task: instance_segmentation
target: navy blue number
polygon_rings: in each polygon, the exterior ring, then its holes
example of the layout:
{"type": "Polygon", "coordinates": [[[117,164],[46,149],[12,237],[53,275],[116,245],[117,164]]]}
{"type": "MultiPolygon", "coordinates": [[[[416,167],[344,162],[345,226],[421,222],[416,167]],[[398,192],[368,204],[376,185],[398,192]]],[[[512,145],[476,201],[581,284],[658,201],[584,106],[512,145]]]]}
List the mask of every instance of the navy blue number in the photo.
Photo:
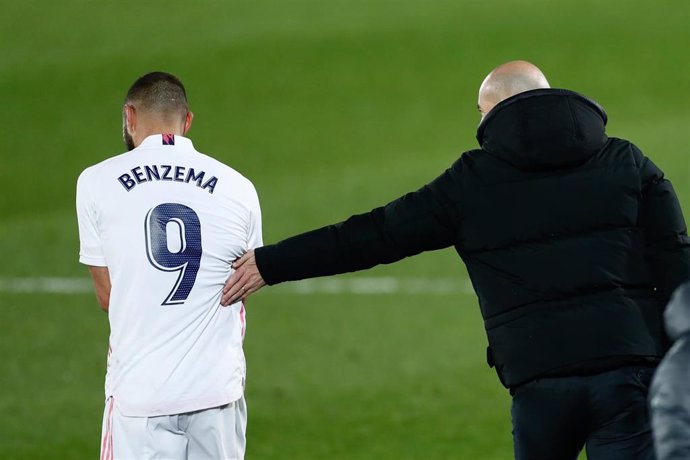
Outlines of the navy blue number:
{"type": "Polygon", "coordinates": [[[188,297],[194,285],[200,265],[202,251],[200,222],[197,214],[190,207],[177,203],[164,203],[153,208],[147,213],[145,221],[145,233],[148,259],[155,268],[168,272],[179,272],[177,280],[171,291],[161,305],[171,305],[182,304],[188,297]],[[171,253],[168,243],[169,236],[178,242],[179,250],[171,253]],[[168,236],[168,231],[176,233],[168,236]]]}

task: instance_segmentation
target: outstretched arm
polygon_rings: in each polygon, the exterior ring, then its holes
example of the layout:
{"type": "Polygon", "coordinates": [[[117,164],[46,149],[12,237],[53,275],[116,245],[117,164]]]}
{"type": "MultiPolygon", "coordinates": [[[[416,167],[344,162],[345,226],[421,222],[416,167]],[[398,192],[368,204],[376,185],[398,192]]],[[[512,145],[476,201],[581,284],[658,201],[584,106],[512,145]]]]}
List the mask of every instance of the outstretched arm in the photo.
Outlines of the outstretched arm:
{"type": "Polygon", "coordinates": [[[445,248],[455,243],[460,218],[459,213],[460,205],[459,162],[429,184],[390,203],[367,213],[353,216],[343,222],[301,234],[272,245],[262,247],[250,252],[236,263],[236,271],[226,284],[222,301],[223,305],[228,305],[246,297],[266,284],[272,285],[282,282],[330,275],[367,269],[379,264],[388,264],[425,251],[445,248]]]}

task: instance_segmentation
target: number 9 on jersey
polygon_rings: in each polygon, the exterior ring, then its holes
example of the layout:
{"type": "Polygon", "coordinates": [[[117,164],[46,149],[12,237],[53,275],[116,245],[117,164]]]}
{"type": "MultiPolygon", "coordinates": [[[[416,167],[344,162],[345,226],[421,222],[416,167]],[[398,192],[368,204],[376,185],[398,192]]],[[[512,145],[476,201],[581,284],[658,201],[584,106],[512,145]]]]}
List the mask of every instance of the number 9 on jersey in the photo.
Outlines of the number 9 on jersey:
{"type": "Polygon", "coordinates": [[[147,214],[145,220],[145,235],[148,261],[159,270],[169,272],[179,272],[177,280],[172,289],[161,305],[174,305],[183,304],[188,297],[194,285],[200,265],[202,250],[200,221],[195,211],[187,206],[177,203],[165,203],[152,208],[147,214]]]}

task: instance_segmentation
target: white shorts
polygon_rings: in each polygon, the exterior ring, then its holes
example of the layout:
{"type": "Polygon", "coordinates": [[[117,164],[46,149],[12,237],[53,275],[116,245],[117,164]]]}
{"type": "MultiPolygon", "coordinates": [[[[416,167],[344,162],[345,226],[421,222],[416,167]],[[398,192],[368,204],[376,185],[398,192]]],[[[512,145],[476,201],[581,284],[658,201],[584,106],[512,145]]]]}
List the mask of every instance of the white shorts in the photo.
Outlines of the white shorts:
{"type": "Polygon", "coordinates": [[[247,411],[244,396],[237,401],[215,408],[181,414],[151,417],[129,417],[121,414],[113,402],[113,397],[107,400],[104,412],[101,445],[101,460],[143,460],[147,459],[178,460],[212,459],[243,460],[245,455],[247,411]]]}

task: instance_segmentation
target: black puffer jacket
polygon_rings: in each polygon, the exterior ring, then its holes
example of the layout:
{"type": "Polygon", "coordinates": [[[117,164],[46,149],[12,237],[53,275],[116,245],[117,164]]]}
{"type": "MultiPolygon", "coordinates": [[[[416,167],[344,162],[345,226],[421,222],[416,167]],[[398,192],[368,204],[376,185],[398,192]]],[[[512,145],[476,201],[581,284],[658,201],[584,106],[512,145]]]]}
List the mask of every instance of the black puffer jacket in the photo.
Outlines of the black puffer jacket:
{"type": "Polygon", "coordinates": [[[690,284],[685,284],[677,290],[665,312],[666,327],[670,337],[675,343],[659,366],[653,380],[650,392],[650,399],[652,414],[652,424],[657,460],[690,460],[690,284]]]}
{"type": "Polygon", "coordinates": [[[522,93],[498,104],[479,126],[478,137],[482,149],[466,152],[447,171],[426,186],[371,212],[256,250],[257,266],[268,284],[364,269],[430,250],[454,246],[466,264],[481,306],[489,342],[489,357],[505,386],[513,387],[539,376],[595,372],[636,360],[657,359],[664,353],[661,311],[673,289],[690,277],[690,248],[684,220],[673,189],[660,170],[630,142],[605,136],[606,115],[596,103],[572,91],[548,89],[522,93]]]}

